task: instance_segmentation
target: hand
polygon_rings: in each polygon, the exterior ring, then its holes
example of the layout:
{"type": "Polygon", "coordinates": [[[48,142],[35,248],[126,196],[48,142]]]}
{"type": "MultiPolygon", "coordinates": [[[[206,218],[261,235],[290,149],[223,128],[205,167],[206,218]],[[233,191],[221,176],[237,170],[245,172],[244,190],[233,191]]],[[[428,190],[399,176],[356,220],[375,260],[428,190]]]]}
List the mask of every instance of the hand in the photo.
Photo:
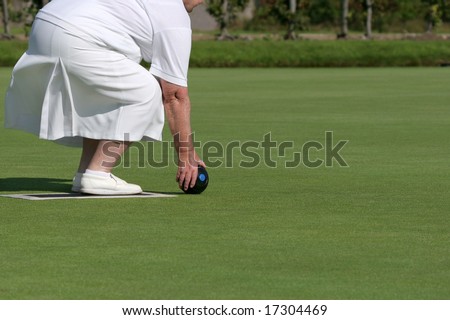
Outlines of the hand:
{"type": "Polygon", "coordinates": [[[179,184],[180,189],[186,190],[190,187],[194,187],[195,186],[198,174],[198,166],[206,167],[205,163],[201,160],[195,151],[191,151],[189,152],[184,152],[179,154],[178,167],[177,175],[176,176],[176,180],[179,184]]]}

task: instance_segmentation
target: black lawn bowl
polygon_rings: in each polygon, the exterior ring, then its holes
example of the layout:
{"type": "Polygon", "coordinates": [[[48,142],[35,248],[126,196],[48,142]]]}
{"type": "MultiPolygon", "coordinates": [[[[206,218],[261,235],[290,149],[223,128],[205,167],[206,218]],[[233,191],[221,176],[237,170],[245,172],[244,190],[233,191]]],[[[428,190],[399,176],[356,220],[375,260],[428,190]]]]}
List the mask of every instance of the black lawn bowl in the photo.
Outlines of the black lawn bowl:
{"type": "Polygon", "coordinates": [[[199,165],[198,170],[198,175],[196,183],[193,188],[189,188],[186,190],[182,190],[187,194],[199,194],[201,193],[207,188],[209,180],[209,177],[207,172],[206,169],[199,165]]]}

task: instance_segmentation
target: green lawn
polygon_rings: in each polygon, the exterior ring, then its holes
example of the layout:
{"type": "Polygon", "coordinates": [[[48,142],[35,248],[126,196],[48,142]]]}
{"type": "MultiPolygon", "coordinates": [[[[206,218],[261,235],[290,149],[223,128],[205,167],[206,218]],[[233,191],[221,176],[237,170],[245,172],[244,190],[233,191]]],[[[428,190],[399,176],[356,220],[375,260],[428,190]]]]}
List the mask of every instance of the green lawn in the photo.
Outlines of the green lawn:
{"type": "MultiPolygon", "coordinates": [[[[276,169],[260,164],[254,168],[239,168],[239,162],[250,160],[235,149],[228,164],[210,168],[210,187],[200,196],[179,195],[175,198],[143,199],[29,201],[0,197],[0,299],[450,299],[450,218],[450,111],[449,68],[353,69],[194,69],[189,73],[195,138],[203,144],[216,141],[222,145],[262,140],[267,132],[278,143],[291,141],[295,146],[278,158],[274,149],[271,157],[277,164],[276,169]],[[339,151],[349,167],[340,167],[335,160],[332,166],[284,168],[284,164],[309,140],[324,144],[326,131],[333,131],[334,144],[341,140],[350,141],[339,151]]],[[[52,192],[69,191],[80,150],[60,146],[21,132],[3,129],[3,102],[0,112],[0,140],[1,156],[0,193],[52,192]]],[[[117,167],[116,174],[131,182],[138,183],[147,191],[178,192],[173,164],[168,168],[140,168],[135,147],[130,153],[131,168],[117,167]]],[[[1,86],[6,89],[11,69],[0,69],[1,86]]],[[[309,154],[314,161],[324,157],[324,149],[309,154]]],[[[261,157],[264,150],[253,148],[261,157]]]]}

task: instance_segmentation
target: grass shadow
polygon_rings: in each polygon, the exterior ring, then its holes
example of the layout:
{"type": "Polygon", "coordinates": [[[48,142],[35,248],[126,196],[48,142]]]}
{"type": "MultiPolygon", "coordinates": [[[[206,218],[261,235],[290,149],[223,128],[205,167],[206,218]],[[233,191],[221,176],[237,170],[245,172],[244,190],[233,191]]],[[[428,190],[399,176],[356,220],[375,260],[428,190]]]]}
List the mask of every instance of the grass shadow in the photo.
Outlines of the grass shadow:
{"type": "Polygon", "coordinates": [[[6,178],[0,179],[0,192],[12,192],[35,191],[41,191],[64,192],[70,192],[71,186],[72,181],[67,179],[45,178],[39,178],[17,177],[12,177],[10,178],[6,178]]]}
{"type": "MultiPolygon", "coordinates": [[[[30,191],[53,192],[65,192],[63,193],[71,192],[72,180],[67,179],[47,178],[39,178],[17,177],[13,177],[9,178],[0,178],[0,192],[26,192],[30,191]]],[[[171,195],[178,195],[185,193],[181,191],[175,192],[170,192],[150,190],[143,190],[146,192],[171,195]]]]}

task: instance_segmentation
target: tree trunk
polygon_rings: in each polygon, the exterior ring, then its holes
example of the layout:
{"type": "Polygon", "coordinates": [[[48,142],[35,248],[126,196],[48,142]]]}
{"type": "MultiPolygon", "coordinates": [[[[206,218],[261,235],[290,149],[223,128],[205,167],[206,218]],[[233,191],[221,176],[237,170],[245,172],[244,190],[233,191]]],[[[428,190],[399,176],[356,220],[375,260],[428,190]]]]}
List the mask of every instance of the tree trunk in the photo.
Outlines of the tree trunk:
{"type": "Polygon", "coordinates": [[[12,37],[11,36],[10,33],[9,22],[9,18],[8,5],[7,0],[3,0],[2,2],[3,10],[3,18],[4,32],[4,36],[8,38],[12,37]]]}
{"type": "Polygon", "coordinates": [[[348,12],[349,0],[341,0],[341,31],[339,35],[338,33],[338,38],[343,38],[343,39],[347,38],[348,32],[348,12]]]}
{"type": "Polygon", "coordinates": [[[220,34],[218,38],[218,40],[228,40],[233,37],[231,37],[228,31],[228,27],[230,19],[229,16],[230,15],[229,10],[229,1],[227,0],[223,0],[222,7],[222,16],[220,20],[220,34]]]}
{"type": "Polygon", "coordinates": [[[432,33],[433,31],[433,25],[432,21],[428,21],[427,26],[427,30],[426,32],[428,33],[432,33]]]}
{"type": "Polygon", "coordinates": [[[289,0],[289,13],[290,15],[287,34],[285,35],[285,39],[287,39],[292,40],[296,38],[295,29],[295,20],[297,5],[297,0],[289,0]]]}
{"type": "Polygon", "coordinates": [[[372,37],[372,17],[373,13],[372,8],[373,4],[373,0],[366,0],[367,11],[366,30],[366,37],[369,39],[373,38],[372,37]]]}
{"type": "Polygon", "coordinates": [[[295,13],[296,11],[296,0],[290,0],[290,11],[291,13],[295,13]]]}

